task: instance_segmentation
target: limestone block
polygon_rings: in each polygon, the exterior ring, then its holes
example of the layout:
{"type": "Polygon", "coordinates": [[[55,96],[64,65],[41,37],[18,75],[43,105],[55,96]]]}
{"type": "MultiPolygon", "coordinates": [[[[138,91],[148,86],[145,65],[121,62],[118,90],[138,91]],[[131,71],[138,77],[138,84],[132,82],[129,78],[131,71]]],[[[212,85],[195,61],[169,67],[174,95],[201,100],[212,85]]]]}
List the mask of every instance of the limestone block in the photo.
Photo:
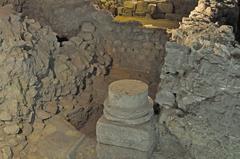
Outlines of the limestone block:
{"type": "Polygon", "coordinates": [[[211,7],[207,7],[204,12],[204,14],[205,14],[209,17],[213,17],[214,13],[213,9],[211,7]]]}
{"type": "Polygon", "coordinates": [[[136,5],[136,10],[135,14],[137,15],[141,15],[141,16],[145,15],[147,10],[146,3],[143,1],[138,1],[136,5]]]}
{"type": "Polygon", "coordinates": [[[200,3],[195,9],[197,12],[204,13],[204,11],[206,8],[206,7],[205,3],[200,3]]]}
{"type": "Polygon", "coordinates": [[[11,148],[8,146],[6,146],[2,148],[1,151],[2,155],[1,158],[4,159],[12,159],[13,155],[11,148]]]}
{"type": "Polygon", "coordinates": [[[124,125],[120,123],[114,122],[111,121],[106,119],[105,117],[101,117],[97,123],[96,134],[97,132],[97,140],[100,144],[101,143],[118,146],[128,148],[144,151],[152,152],[156,144],[156,132],[153,119],[143,124],[135,125],[124,125]]]}
{"type": "Polygon", "coordinates": [[[11,124],[13,125],[8,125],[3,128],[5,129],[3,129],[6,134],[13,134],[11,135],[15,134],[18,134],[20,130],[19,126],[16,124],[11,124]]]}
{"type": "Polygon", "coordinates": [[[124,4],[124,8],[133,9],[135,9],[136,3],[132,1],[125,1],[124,4]]]}
{"type": "Polygon", "coordinates": [[[175,106],[175,100],[176,100],[174,95],[173,93],[166,89],[163,89],[159,91],[156,96],[156,100],[158,103],[159,104],[162,106],[166,106],[173,107],[175,106]]]}
{"type": "Polygon", "coordinates": [[[125,8],[124,10],[124,14],[122,15],[127,16],[133,16],[134,10],[133,9],[125,8]]]}
{"type": "Polygon", "coordinates": [[[158,3],[157,6],[157,7],[161,12],[166,13],[173,13],[173,4],[170,2],[160,2],[162,3],[158,3]]]}
{"type": "Polygon", "coordinates": [[[32,125],[28,123],[24,123],[23,125],[22,134],[26,136],[28,136],[33,132],[33,128],[32,125]]]}
{"type": "Polygon", "coordinates": [[[58,109],[57,103],[54,101],[47,103],[47,105],[45,109],[45,111],[53,115],[55,115],[57,113],[58,109]]]}
{"type": "Polygon", "coordinates": [[[11,121],[12,119],[11,113],[10,115],[7,111],[1,111],[0,114],[0,120],[5,121],[11,121]]]}
{"type": "Polygon", "coordinates": [[[124,9],[123,7],[118,7],[117,9],[118,15],[123,15],[124,9]]]}
{"type": "Polygon", "coordinates": [[[157,8],[156,4],[149,4],[147,8],[147,10],[150,15],[154,14],[157,8]]]}

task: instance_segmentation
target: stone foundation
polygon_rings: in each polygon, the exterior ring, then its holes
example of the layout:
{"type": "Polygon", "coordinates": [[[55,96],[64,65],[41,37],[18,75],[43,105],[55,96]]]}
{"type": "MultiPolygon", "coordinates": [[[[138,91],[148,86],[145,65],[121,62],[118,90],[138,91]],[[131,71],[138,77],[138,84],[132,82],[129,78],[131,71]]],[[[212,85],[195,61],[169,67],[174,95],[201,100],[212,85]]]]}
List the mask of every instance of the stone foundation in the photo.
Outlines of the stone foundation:
{"type": "Polygon", "coordinates": [[[108,93],[108,97],[105,101],[104,106],[104,115],[99,120],[97,124],[96,132],[97,136],[97,140],[99,143],[122,147],[127,148],[134,149],[147,152],[150,154],[152,153],[156,145],[156,140],[157,138],[156,133],[155,120],[153,120],[153,104],[149,98],[148,100],[148,86],[144,83],[140,81],[134,80],[120,80],[110,84],[108,93]]]}
{"type": "Polygon", "coordinates": [[[98,122],[97,125],[97,138],[98,142],[105,144],[118,146],[127,148],[136,149],[136,150],[148,152],[150,155],[154,149],[156,145],[156,130],[154,120],[152,119],[146,123],[134,125],[127,125],[121,124],[117,122],[113,122],[103,117],[101,117],[98,122]]]}
{"type": "Polygon", "coordinates": [[[98,144],[96,149],[97,153],[97,155],[98,159],[151,159],[152,154],[149,152],[140,151],[132,149],[126,148],[115,146],[102,144],[98,144]]]}

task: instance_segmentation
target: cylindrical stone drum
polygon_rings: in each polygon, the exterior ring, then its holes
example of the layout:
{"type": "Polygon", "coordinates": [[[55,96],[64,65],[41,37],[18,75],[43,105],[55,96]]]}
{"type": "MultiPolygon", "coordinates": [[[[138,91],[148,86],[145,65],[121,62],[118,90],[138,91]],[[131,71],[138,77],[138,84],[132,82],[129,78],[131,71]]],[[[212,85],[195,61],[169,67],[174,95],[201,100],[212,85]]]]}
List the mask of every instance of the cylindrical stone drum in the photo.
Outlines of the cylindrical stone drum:
{"type": "Polygon", "coordinates": [[[141,81],[137,80],[132,80],[126,79],[128,80],[122,80],[116,81],[112,83],[109,85],[108,96],[104,103],[104,115],[107,119],[115,121],[120,121],[125,122],[129,124],[138,124],[150,120],[153,114],[153,103],[152,99],[148,96],[148,85],[141,81]]]}

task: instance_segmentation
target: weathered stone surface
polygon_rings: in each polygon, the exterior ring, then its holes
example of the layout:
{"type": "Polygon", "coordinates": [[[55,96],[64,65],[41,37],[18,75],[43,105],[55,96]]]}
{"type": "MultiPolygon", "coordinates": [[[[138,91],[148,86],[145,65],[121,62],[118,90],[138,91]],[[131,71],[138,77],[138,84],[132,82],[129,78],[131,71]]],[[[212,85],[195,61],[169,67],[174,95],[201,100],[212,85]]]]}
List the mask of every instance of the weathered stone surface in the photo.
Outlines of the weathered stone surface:
{"type": "Polygon", "coordinates": [[[170,2],[166,1],[168,2],[163,2],[157,3],[157,6],[160,11],[160,12],[167,13],[173,13],[174,9],[173,11],[174,7],[173,4],[169,1],[170,2]]]}
{"type": "Polygon", "coordinates": [[[2,156],[1,155],[2,159],[12,159],[13,155],[12,151],[10,147],[6,146],[7,147],[3,147],[1,150],[2,156]]]}
{"type": "MultiPolygon", "coordinates": [[[[171,133],[177,136],[183,145],[188,145],[190,150],[196,153],[205,152],[204,155],[210,158],[217,155],[222,156],[228,156],[228,152],[235,156],[240,155],[235,151],[225,151],[219,146],[215,146],[214,151],[210,146],[208,150],[204,150],[201,145],[205,145],[211,141],[212,145],[216,140],[230,149],[234,149],[239,146],[239,142],[237,140],[234,146],[226,143],[232,141],[232,139],[226,141],[222,138],[220,134],[224,134],[228,136],[224,130],[227,126],[231,132],[231,136],[238,138],[239,123],[232,121],[235,115],[239,114],[238,109],[239,98],[238,95],[239,89],[236,87],[239,80],[235,78],[233,70],[229,72],[228,69],[238,67],[238,63],[233,63],[221,56],[221,52],[216,54],[210,52],[206,49],[208,48],[197,51],[187,52],[183,53],[187,56],[188,62],[181,61],[181,65],[175,69],[170,68],[173,67],[177,67],[175,57],[179,55],[171,55],[175,51],[170,51],[166,58],[164,70],[162,76],[161,88],[156,100],[164,107],[175,107],[190,113],[183,115],[183,119],[177,115],[168,115],[167,120],[165,122],[171,133]],[[222,112],[229,113],[229,117],[224,118],[222,112]],[[171,102],[166,98],[166,94],[171,95],[171,102]],[[171,63],[175,61],[175,65],[166,65],[171,63]],[[225,123],[232,123],[232,126],[223,124],[225,123]],[[230,113],[231,112],[230,108],[235,110],[234,112],[230,113]],[[172,98],[175,96],[176,104],[172,98]],[[204,134],[208,134],[206,139],[204,134]],[[184,129],[180,128],[184,125],[184,129]],[[229,83],[226,81],[233,81],[229,83]],[[225,79],[226,83],[222,80],[225,79]],[[164,91],[166,93],[160,93],[164,91]],[[215,61],[214,64],[211,62],[215,61]]],[[[175,44],[168,44],[167,47],[174,50],[175,44]]],[[[183,46],[179,45],[179,51],[183,46]]]]}
{"type": "Polygon", "coordinates": [[[6,111],[1,111],[0,114],[0,120],[5,121],[11,121],[12,119],[12,118],[11,114],[6,111]]]}
{"type": "MultiPolygon", "coordinates": [[[[107,12],[94,8],[90,1],[84,1],[70,0],[68,1],[44,0],[34,2],[32,1],[27,1],[24,5],[23,13],[29,17],[36,19],[43,25],[50,25],[53,30],[58,33],[59,37],[75,38],[76,41],[76,35],[80,32],[84,33],[81,28],[91,28],[86,32],[94,32],[94,37],[97,41],[97,52],[102,52],[105,53],[113,58],[114,66],[119,65],[119,66],[135,70],[140,70],[147,72],[154,73],[160,70],[159,65],[162,61],[164,54],[164,45],[167,39],[167,36],[164,30],[159,29],[151,30],[143,28],[139,25],[134,23],[128,24],[119,24],[113,22],[113,17],[107,12]],[[142,45],[137,45],[144,42],[150,42],[152,47],[147,49],[142,49],[142,45]],[[121,42],[113,46],[112,43],[117,40],[121,42]],[[155,45],[160,45],[161,47],[156,48],[155,45]]],[[[92,38],[90,34],[86,34],[84,38],[88,40],[92,38]]],[[[71,61],[78,61],[80,57],[73,57],[71,61]]],[[[104,62],[112,62],[110,59],[104,62]]],[[[81,43],[82,38],[77,43],[81,43]]],[[[67,41],[62,43],[68,43],[67,41]]],[[[101,57],[97,53],[98,57],[101,57]]]]}
{"type": "Polygon", "coordinates": [[[52,115],[56,115],[59,110],[58,103],[55,101],[51,101],[50,103],[49,101],[47,105],[46,103],[46,106],[44,110],[52,115]]]}
{"type": "Polygon", "coordinates": [[[74,159],[74,156],[71,156],[80,144],[81,142],[84,138],[84,134],[82,134],[73,127],[73,126],[66,122],[64,118],[57,116],[48,121],[47,126],[39,132],[40,134],[40,139],[38,140],[32,140],[33,138],[29,141],[32,145],[31,147],[28,147],[28,153],[26,158],[30,159],[53,158],[69,158],[74,159]]]}
{"type": "MultiPolygon", "coordinates": [[[[73,107],[77,108],[75,113],[66,115],[75,117],[83,112],[87,114],[80,118],[85,121],[91,108],[86,107],[80,110],[79,106],[89,102],[73,102],[85,88],[91,75],[107,74],[106,67],[110,67],[111,61],[109,54],[115,58],[114,64],[134,69],[159,72],[159,66],[162,61],[163,50],[166,38],[162,31],[140,29],[134,25],[112,25],[112,19],[87,7],[88,2],[79,2],[76,6],[73,0],[66,1],[42,0],[40,1],[27,1],[34,4],[27,8],[30,13],[40,18],[47,19],[52,26],[59,34],[72,36],[82,30],[80,34],[61,44],[61,49],[55,35],[49,27],[43,27],[37,22],[31,19],[24,19],[17,15],[9,15],[4,13],[5,19],[1,17],[0,30],[0,61],[1,65],[0,78],[1,84],[0,101],[1,109],[6,110],[12,118],[13,122],[16,120],[33,123],[36,139],[41,136],[37,132],[47,127],[46,133],[50,134],[56,131],[54,127],[49,127],[41,121],[49,118],[65,109],[71,112],[73,107]],[[34,119],[38,114],[39,109],[52,115],[38,115],[43,117],[40,121],[34,119]],[[71,96],[70,103],[61,101],[66,96],[71,96]],[[85,24],[89,19],[91,24],[83,30],[85,24]],[[61,105],[57,103],[52,107],[54,100],[58,100],[61,105]]],[[[191,14],[188,18],[184,18],[180,28],[173,33],[173,39],[189,47],[184,46],[174,43],[168,43],[166,47],[168,54],[165,60],[164,72],[161,76],[162,84],[157,100],[163,108],[160,123],[165,124],[168,129],[177,139],[181,145],[176,147],[186,147],[194,158],[239,158],[239,86],[239,47],[235,42],[231,27],[227,26],[220,26],[210,21],[236,25],[238,12],[234,1],[201,0],[198,7],[191,14]]],[[[184,0],[174,0],[175,12],[184,14],[185,10],[181,4],[184,0]]],[[[8,140],[10,145],[17,145],[16,139],[9,139],[0,132],[1,141],[8,140]]],[[[52,135],[49,139],[61,139],[61,135],[52,135]]],[[[1,131],[6,126],[5,122],[1,122],[1,131]]],[[[31,132],[31,125],[26,133],[31,132]]],[[[43,149],[48,144],[44,143],[43,149]]]]}
{"type": "Polygon", "coordinates": [[[149,152],[145,152],[132,149],[125,148],[121,147],[113,146],[111,145],[97,144],[96,148],[97,154],[98,159],[151,159],[151,153],[149,152]]]}
{"type": "Polygon", "coordinates": [[[120,80],[115,82],[114,82],[109,85],[108,97],[104,103],[104,114],[107,119],[114,121],[124,122],[128,124],[139,123],[143,123],[147,121],[151,118],[153,114],[153,110],[152,108],[153,104],[150,98],[148,98],[148,85],[143,82],[136,80],[120,80]]]}
{"type": "Polygon", "coordinates": [[[95,31],[96,27],[90,22],[86,22],[82,24],[84,25],[81,26],[81,31],[86,32],[94,33],[93,32],[95,31]]]}
{"type": "MultiPolygon", "coordinates": [[[[69,107],[69,113],[72,109],[80,106],[80,104],[73,104],[72,107],[64,106],[59,105],[64,96],[70,96],[74,99],[79,97],[83,90],[90,85],[92,76],[100,76],[106,74],[107,68],[111,63],[111,57],[106,54],[101,47],[97,46],[98,40],[95,34],[96,27],[92,22],[90,30],[86,30],[67,42],[63,43],[59,43],[55,33],[47,26],[43,27],[33,19],[29,19],[13,12],[5,12],[0,18],[0,60],[1,64],[0,79],[1,83],[0,98],[0,102],[1,112],[0,110],[1,129],[6,133],[2,136],[3,145],[10,141],[11,145],[16,146],[12,148],[13,153],[22,151],[28,143],[26,142],[17,147],[14,139],[8,140],[7,137],[17,133],[26,135],[27,136],[31,134],[34,128],[35,139],[39,140],[39,133],[45,126],[44,122],[64,110],[64,107],[69,107]],[[16,123],[19,123],[19,128],[15,127],[8,127],[16,123]],[[100,56],[98,49],[105,53],[100,56]],[[85,33],[90,31],[94,33],[85,33]],[[97,61],[100,59],[101,63],[97,61]],[[32,123],[29,125],[25,124],[32,123]]],[[[86,110],[86,116],[90,115],[86,110]]],[[[4,9],[0,8],[0,13],[4,9]]]]}
{"type": "Polygon", "coordinates": [[[101,117],[98,122],[97,125],[97,141],[101,143],[106,144],[118,146],[135,149],[142,151],[147,151],[152,152],[155,147],[156,143],[156,131],[154,123],[152,118],[149,122],[137,125],[125,125],[120,123],[114,122],[108,120],[103,117],[101,117]]]}
{"type": "MultiPolygon", "coordinates": [[[[167,53],[161,75],[161,82],[156,100],[162,108],[161,115],[159,122],[165,126],[172,136],[175,136],[177,141],[189,152],[190,158],[229,158],[234,159],[240,157],[238,149],[240,148],[239,132],[240,128],[239,121],[239,97],[240,87],[238,86],[240,81],[238,77],[239,59],[237,58],[239,46],[235,40],[233,29],[234,24],[229,18],[223,23],[219,18],[223,12],[228,13],[232,10],[238,9],[234,1],[222,1],[217,5],[216,1],[208,1],[200,0],[197,8],[192,12],[188,18],[184,18],[180,27],[172,32],[172,39],[177,42],[167,42],[166,49],[167,53]],[[219,24],[232,24],[232,26],[220,25],[219,24]],[[215,23],[217,20],[219,23],[215,23]]],[[[237,18],[236,14],[232,14],[232,18],[237,18]]]]}
{"type": "MultiPolygon", "coordinates": [[[[119,80],[114,82],[109,85],[108,97],[104,103],[104,115],[98,120],[96,128],[97,141],[100,143],[105,144],[127,148],[134,149],[147,152],[152,153],[156,145],[156,137],[157,139],[155,120],[153,120],[153,103],[149,101],[148,94],[148,85],[141,81],[135,80],[123,79],[125,80],[119,80]]],[[[146,154],[148,157],[148,153],[146,154]]]]}
{"type": "Polygon", "coordinates": [[[18,125],[17,124],[14,124],[10,125],[6,125],[3,130],[4,130],[5,133],[9,135],[14,135],[18,133],[19,133],[20,129],[18,125]]]}
{"type": "Polygon", "coordinates": [[[24,123],[23,126],[22,132],[23,130],[22,134],[26,136],[28,136],[33,132],[33,128],[31,124],[27,123],[24,123]]]}
{"type": "Polygon", "coordinates": [[[45,120],[51,118],[51,114],[43,110],[38,110],[37,115],[38,118],[42,120],[45,120]]]}

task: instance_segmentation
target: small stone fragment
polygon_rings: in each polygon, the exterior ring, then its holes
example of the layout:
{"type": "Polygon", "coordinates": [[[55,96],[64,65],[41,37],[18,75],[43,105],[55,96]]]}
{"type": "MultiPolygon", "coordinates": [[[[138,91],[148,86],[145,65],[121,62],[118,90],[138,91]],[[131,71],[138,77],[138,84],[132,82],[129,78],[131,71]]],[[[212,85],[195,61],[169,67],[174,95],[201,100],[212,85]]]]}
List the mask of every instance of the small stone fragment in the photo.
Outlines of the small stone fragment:
{"type": "Polygon", "coordinates": [[[42,120],[45,120],[51,118],[51,114],[42,110],[38,110],[37,113],[37,117],[42,120]]]}
{"type": "Polygon", "coordinates": [[[104,103],[104,115],[98,120],[96,128],[97,140],[100,143],[127,148],[135,149],[140,151],[151,152],[154,150],[156,143],[155,141],[157,136],[156,135],[155,121],[153,119],[153,105],[152,101],[148,95],[148,85],[143,82],[136,80],[121,80],[113,82],[109,85],[108,96],[104,103]]]}
{"type": "Polygon", "coordinates": [[[58,109],[57,103],[54,101],[53,102],[49,102],[46,107],[46,109],[45,107],[46,112],[51,113],[53,115],[55,115],[57,113],[58,109]]]}
{"type": "Polygon", "coordinates": [[[27,123],[23,124],[23,127],[22,132],[23,130],[23,135],[27,136],[31,134],[33,130],[33,128],[31,124],[27,123]]]}
{"type": "Polygon", "coordinates": [[[6,111],[1,111],[0,114],[0,120],[5,121],[11,121],[12,120],[12,116],[10,115],[11,114],[6,111]]]}
{"type": "Polygon", "coordinates": [[[7,147],[3,147],[1,150],[2,154],[2,159],[12,159],[13,158],[13,154],[11,148],[9,146],[5,146],[7,147]]]}
{"type": "Polygon", "coordinates": [[[8,125],[3,128],[5,129],[3,129],[6,134],[11,135],[18,134],[20,130],[20,127],[16,124],[12,124],[14,125],[8,125]]]}

